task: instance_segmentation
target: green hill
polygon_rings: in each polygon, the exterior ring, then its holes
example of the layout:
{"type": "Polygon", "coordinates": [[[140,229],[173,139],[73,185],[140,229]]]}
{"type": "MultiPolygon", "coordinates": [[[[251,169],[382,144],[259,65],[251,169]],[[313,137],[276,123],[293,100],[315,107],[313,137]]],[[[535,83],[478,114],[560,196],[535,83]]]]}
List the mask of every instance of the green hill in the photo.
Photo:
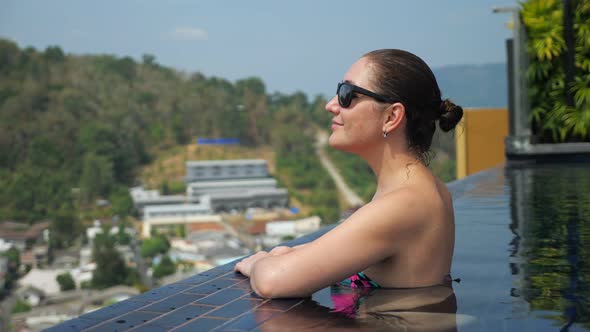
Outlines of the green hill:
{"type": "Polygon", "coordinates": [[[313,153],[314,125],[326,122],[327,112],[323,111],[324,100],[318,98],[310,103],[304,93],[267,95],[264,83],[259,78],[250,78],[233,82],[196,73],[186,74],[159,65],[153,56],[144,55],[141,62],[109,55],[85,56],[66,55],[59,47],[50,47],[41,52],[32,48],[20,49],[13,41],[0,40],[0,220],[14,220],[26,223],[47,219],[53,220],[53,245],[59,247],[68,245],[81,230],[83,221],[98,217],[126,216],[133,213],[127,188],[138,183],[140,171],[161,155],[190,143],[197,137],[237,137],[242,147],[250,149],[267,146],[273,151],[277,173],[297,200],[311,207],[327,221],[336,221],[339,213],[338,202],[333,183],[313,153]],[[95,203],[98,198],[107,198],[112,204],[106,208],[97,208],[95,203]]]}

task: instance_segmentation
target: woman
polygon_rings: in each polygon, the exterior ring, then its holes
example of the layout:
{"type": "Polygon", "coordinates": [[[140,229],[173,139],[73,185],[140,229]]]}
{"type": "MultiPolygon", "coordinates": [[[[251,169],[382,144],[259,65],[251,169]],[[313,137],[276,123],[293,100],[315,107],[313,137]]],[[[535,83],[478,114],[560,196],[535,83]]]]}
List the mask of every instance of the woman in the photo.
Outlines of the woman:
{"type": "Polygon", "coordinates": [[[448,281],[454,245],[454,218],[451,195],[444,184],[434,176],[427,167],[427,157],[437,121],[444,132],[454,128],[462,116],[463,110],[448,100],[443,100],[433,73],[421,59],[411,53],[399,50],[376,50],[365,55],[352,65],[338,87],[336,96],[327,103],[326,110],[333,114],[332,129],[329,144],[334,148],[356,154],[366,160],[376,176],[377,188],[372,200],[332,230],[310,243],[292,248],[278,247],[268,253],[261,251],[236,264],[235,270],[251,278],[251,286],[260,296],[270,298],[307,296],[322,288],[346,279],[352,286],[406,288],[437,285],[448,281]]]}

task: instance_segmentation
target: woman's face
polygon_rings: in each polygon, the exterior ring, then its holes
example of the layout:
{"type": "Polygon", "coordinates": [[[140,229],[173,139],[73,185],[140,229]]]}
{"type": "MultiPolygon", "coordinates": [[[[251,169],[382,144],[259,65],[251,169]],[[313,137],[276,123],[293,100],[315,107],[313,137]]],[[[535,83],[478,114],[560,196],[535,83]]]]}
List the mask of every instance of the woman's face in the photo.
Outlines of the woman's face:
{"type": "MultiPolygon", "coordinates": [[[[337,149],[358,154],[366,151],[368,147],[372,146],[383,140],[382,133],[383,128],[382,115],[380,111],[383,107],[375,99],[361,94],[355,93],[351,103],[348,107],[344,108],[339,105],[337,96],[334,96],[326,105],[326,110],[333,114],[332,125],[331,124],[332,133],[329,138],[329,145],[337,149]]],[[[372,72],[371,68],[367,59],[363,57],[354,63],[346,73],[343,80],[350,83],[374,92],[374,88],[370,83],[372,72]]]]}

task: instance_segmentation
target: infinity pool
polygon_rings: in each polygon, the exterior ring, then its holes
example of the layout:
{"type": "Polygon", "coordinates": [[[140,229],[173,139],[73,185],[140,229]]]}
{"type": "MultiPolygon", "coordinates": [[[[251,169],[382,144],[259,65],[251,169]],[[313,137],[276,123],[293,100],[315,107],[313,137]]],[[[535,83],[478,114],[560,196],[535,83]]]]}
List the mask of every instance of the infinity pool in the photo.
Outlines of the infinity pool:
{"type": "MultiPolygon", "coordinates": [[[[567,165],[539,165],[523,167],[497,167],[449,184],[454,200],[456,219],[456,243],[452,274],[457,280],[449,287],[435,287],[416,289],[383,289],[364,293],[341,287],[328,287],[305,299],[265,300],[255,296],[243,276],[232,272],[231,263],[171,285],[152,290],[133,298],[53,327],[50,331],[169,331],[224,331],[530,331],[590,331],[590,168],[585,164],[567,165]]],[[[295,240],[289,244],[309,242],[326,230],[295,240]]]]}
{"type": "MultiPolygon", "coordinates": [[[[451,294],[443,288],[412,290],[379,290],[359,299],[355,321],[359,329],[395,330],[472,331],[590,331],[590,169],[586,164],[570,165],[541,165],[508,168],[500,167],[479,173],[448,185],[453,194],[456,218],[456,245],[452,273],[460,282],[453,282],[451,294]]],[[[337,302],[332,288],[315,293],[311,301],[332,310],[332,315],[342,316],[337,302]]],[[[347,326],[340,321],[337,326],[347,326]]]]}
{"type": "Polygon", "coordinates": [[[461,277],[462,282],[454,287],[458,304],[458,313],[469,315],[477,319],[459,330],[469,331],[536,331],[555,330],[584,331],[590,329],[590,167],[586,164],[567,165],[542,165],[493,169],[451,184],[454,193],[456,217],[456,247],[453,270],[454,276],[461,277]]]}

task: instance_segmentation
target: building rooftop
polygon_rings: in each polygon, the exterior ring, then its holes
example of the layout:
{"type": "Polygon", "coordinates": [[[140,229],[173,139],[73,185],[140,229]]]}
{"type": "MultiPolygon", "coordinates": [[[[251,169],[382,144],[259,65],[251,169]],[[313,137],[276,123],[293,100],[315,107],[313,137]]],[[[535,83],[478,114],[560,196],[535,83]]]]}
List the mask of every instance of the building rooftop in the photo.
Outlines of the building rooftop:
{"type": "Polygon", "coordinates": [[[266,160],[262,159],[236,159],[232,160],[213,160],[191,161],[187,161],[186,164],[187,167],[191,166],[216,166],[237,165],[243,165],[247,164],[252,165],[265,165],[267,164],[266,160]]]}
{"type": "Polygon", "coordinates": [[[186,186],[197,188],[207,188],[211,187],[216,188],[223,187],[244,186],[253,185],[251,186],[262,185],[267,185],[276,186],[277,182],[274,178],[247,178],[245,179],[234,179],[219,181],[207,181],[191,182],[186,186]]]}
{"type": "Polygon", "coordinates": [[[209,206],[202,204],[172,204],[170,205],[152,205],[144,207],[144,213],[161,212],[188,212],[196,210],[203,211],[203,210],[207,211],[210,209],[209,206]]]}
{"type": "Polygon", "coordinates": [[[156,196],[140,197],[134,198],[134,203],[145,202],[155,203],[162,202],[178,202],[189,201],[192,199],[191,198],[184,195],[162,195],[160,196],[156,196]]]}
{"type": "Polygon", "coordinates": [[[34,287],[43,291],[47,295],[58,294],[60,291],[60,287],[56,279],[58,275],[65,272],[67,270],[57,270],[39,269],[33,268],[22,278],[18,281],[21,287],[25,287],[29,286],[34,287]]]}
{"type": "Polygon", "coordinates": [[[7,240],[21,240],[34,239],[39,237],[45,229],[48,229],[51,223],[50,221],[45,221],[37,223],[30,225],[27,224],[9,221],[4,222],[0,223],[0,238],[7,240]]]}
{"type": "Polygon", "coordinates": [[[207,194],[213,200],[224,199],[247,198],[258,196],[271,195],[288,195],[288,190],[284,188],[269,188],[267,189],[250,189],[233,192],[218,192],[207,194]]]}

